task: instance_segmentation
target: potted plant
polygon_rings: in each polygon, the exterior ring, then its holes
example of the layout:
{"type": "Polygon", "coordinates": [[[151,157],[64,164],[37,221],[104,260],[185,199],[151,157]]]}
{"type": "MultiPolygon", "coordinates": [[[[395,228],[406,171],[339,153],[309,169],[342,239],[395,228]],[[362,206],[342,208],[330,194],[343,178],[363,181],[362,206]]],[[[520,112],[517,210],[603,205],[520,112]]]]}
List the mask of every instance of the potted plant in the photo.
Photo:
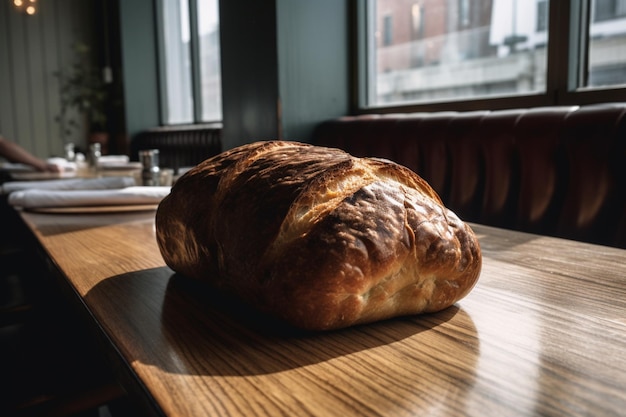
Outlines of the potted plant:
{"type": "Polygon", "coordinates": [[[74,131],[83,129],[87,134],[87,139],[89,143],[99,142],[105,150],[108,143],[107,120],[106,108],[107,104],[108,92],[100,70],[93,62],[90,53],[90,49],[86,44],[76,43],[73,48],[75,53],[75,61],[68,69],[56,72],[55,76],[59,79],[60,97],[60,112],[56,119],[60,126],[62,134],[65,139],[73,137],[74,131]]]}

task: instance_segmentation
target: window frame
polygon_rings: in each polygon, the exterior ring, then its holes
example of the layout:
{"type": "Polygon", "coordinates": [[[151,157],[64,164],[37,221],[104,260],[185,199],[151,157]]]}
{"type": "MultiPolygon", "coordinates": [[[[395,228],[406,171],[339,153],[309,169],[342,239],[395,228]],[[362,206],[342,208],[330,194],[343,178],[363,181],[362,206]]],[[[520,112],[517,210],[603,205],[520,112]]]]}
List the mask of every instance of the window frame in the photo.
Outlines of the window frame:
{"type": "Polygon", "coordinates": [[[354,100],[354,113],[402,113],[424,111],[446,111],[495,110],[530,107],[580,105],[622,101],[626,101],[626,86],[594,87],[577,87],[587,66],[587,37],[582,28],[588,28],[591,11],[586,9],[589,2],[582,0],[553,0],[549,2],[548,13],[548,37],[546,87],[545,92],[535,94],[515,95],[496,97],[464,99],[452,101],[436,101],[424,103],[410,103],[395,105],[368,105],[368,95],[373,94],[368,75],[369,60],[373,59],[368,52],[368,47],[374,47],[373,42],[367,34],[368,23],[376,17],[369,13],[368,6],[372,4],[372,0],[361,1],[354,0],[353,7],[356,22],[354,28],[355,69],[354,73],[357,77],[355,91],[352,95],[354,100]]]}
{"type": "Polygon", "coordinates": [[[163,0],[155,0],[155,20],[157,23],[156,33],[157,41],[156,45],[158,61],[159,103],[159,117],[161,126],[172,126],[220,123],[223,119],[215,120],[203,120],[203,108],[204,104],[202,94],[201,66],[200,59],[201,54],[199,36],[198,13],[197,0],[179,0],[187,2],[189,16],[189,34],[190,38],[189,47],[191,89],[192,99],[192,120],[189,122],[175,123],[169,122],[169,102],[167,94],[167,80],[164,68],[166,68],[164,31],[161,22],[163,22],[163,0]]]}

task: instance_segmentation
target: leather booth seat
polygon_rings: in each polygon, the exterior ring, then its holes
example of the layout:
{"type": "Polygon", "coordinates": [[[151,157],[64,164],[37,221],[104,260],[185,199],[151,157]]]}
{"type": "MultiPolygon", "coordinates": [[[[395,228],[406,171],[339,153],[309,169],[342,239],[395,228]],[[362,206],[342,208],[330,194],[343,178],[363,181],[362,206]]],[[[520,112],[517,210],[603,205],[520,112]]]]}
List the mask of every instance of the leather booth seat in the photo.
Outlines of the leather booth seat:
{"type": "Polygon", "coordinates": [[[427,180],[439,194],[446,205],[466,221],[626,248],[626,103],[607,103],[602,105],[550,107],[494,111],[422,113],[350,116],[323,122],[315,130],[312,140],[314,144],[341,148],[356,156],[369,156],[389,159],[408,167],[427,180]]]}

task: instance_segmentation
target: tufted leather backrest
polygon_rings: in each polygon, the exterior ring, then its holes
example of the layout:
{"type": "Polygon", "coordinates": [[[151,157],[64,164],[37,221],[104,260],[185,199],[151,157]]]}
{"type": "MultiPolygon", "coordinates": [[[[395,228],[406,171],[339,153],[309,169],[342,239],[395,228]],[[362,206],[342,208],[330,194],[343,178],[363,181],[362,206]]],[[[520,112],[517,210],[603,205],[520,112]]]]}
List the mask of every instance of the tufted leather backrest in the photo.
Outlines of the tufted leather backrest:
{"type": "Polygon", "coordinates": [[[626,247],[626,102],[605,105],[549,107],[495,111],[421,113],[353,116],[324,122],[314,132],[313,143],[341,148],[357,156],[384,157],[411,168],[431,184],[447,206],[468,221],[622,247],[626,247]]]}
{"type": "Polygon", "coordinates": [[[501,227],[511,227],[514,223],[519,199],[520,177],[520,170],[519,153],[516,147],[515,128],[522,112],[515,110],[511,110],[491,112],[488,117],[483,117],[478,135],[480,151],[484,162],[484,185],[482,205],[480,214],[475,219],[480,222],[501,227]]]}
{"type": "Polygon", "coordinates": [[[619,238],[614,234],[620,222],[615,220],[622,218],[626,210],[626,190],[624,181],[626,136],[626,107],[613,105],[600,105],[587,107],[571,113],[566,119],[561,136],[561,141],[568,163],[566,192],[556,231],[558,235],[593,242],[604,242],[619,238]]]}
{"type": "Polygon", "coordinates": [[[570,112],[574,111],[577,107],[551,107],[532,109],[524,112],[518,119],[514,130],[515,144],[520,160],[518,204],[514,228],[536,233],[549,234],[555,234],[560,209],[563,201],[567,182],[564,157],[561,148],[561,133],[565,119],[570,112]]]}
{"type": "Polygon", "coordinates": [[[447,129],[445,141],[448,150],[450,170],[449,190],[447,198],[448,204],[455,207],[457,214],[463,218],[479,218],[482,206],[485,184],[485,159],[482,154],[480,143],[483,137],[481,125],[488,112],[472,112],[458,115],[450,120],[447,129]]]}

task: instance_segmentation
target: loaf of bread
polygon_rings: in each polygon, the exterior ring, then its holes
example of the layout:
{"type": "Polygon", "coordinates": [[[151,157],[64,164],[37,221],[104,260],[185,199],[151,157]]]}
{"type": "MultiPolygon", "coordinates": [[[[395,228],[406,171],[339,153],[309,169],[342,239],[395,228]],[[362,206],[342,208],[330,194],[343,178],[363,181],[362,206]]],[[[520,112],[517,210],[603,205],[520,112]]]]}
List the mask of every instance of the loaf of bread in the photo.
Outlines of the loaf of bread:
{"type": "Polygon", "coordinates": [[[208,283],[211,289],[228,293],[257,309],[299,328],[313,330],[329,330],[401,316],[442,310],[468,294],[478,278],[481,267],[480,245],[470,227],[444,206],[435,191],[421,178],[409,169],[386,160],[354,157],[341,150],[285,141],[269,141],[243,145],[206,160],[182,176],[159,206],[156,216],[156,236],[161,253],[168,266],[182,275],[208,283]]]}

